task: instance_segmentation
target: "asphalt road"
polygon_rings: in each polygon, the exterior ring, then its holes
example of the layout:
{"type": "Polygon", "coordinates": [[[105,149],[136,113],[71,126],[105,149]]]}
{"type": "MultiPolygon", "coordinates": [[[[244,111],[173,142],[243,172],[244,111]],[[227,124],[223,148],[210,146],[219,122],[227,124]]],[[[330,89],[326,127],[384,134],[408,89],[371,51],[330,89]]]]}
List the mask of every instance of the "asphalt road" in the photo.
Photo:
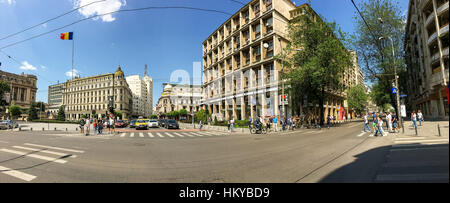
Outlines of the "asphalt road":
{"type": "Polygon", "coordinates": [[[222,134],[210,131],[202,136],[132,136],[121,136],[117,134],[113,136],[68,136],[60,132],[18,132],[0,131],[0,182],[110,182],[114,183],[133,182],[145,182],[162,183],[171,182],[220,183],[224,182],[243,183],[249,182],[270,183],[336,182],[374,182],[386,159],[394,138],[392,134],[385,137],[369,137],[370,133],[361,133],[361,123],[351,123],[336,128],[317,130],[302,130],[260,135],[222,134]]]}

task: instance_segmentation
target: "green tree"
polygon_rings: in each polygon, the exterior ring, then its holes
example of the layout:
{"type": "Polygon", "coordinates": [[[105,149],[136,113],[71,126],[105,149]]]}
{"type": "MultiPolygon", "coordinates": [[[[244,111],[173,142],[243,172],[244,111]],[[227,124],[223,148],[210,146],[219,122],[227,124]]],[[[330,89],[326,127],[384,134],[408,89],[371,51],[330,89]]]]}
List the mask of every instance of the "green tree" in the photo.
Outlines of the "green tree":
{"type": "Polygon", "coordinates": [[[5,93],[11,92],[10,91],[10,85],[5,81],[1,81],[0,79],[0,104],[1,106],[5,106],[6,104],[6,102],[3,97],[5,93]]]}
{"type": "Polygon", "coordinates": [[[149,116],[151,117],[149,118],[153,119],[157,119],[159,117],[157,115],[153,114],[149,116]]]}
{"type": "Polygon", "coordinates": [[[182,109],[179,111],[179,115],[182,117],[186,117],[188,114],[187,110],[186,109],[182,109]]]}
{"type": "Polygon", "coordinates": [[[365,111],[367,104],[368,96],[365,91],[365,89],[362,85],[358,85],[349,89],[348,92],[347,99],[349,108],[351,108],[355,110],[360,113],[365,111]]]}
{"type": "MultiPolygon", "coordinates": [[[[285,68],[286,75],[284,76],[287,80],[290,87],[289,91],[291,95],[296,114],[300,114],[298,112],[304,97],[311,103],[317,103],[323,107],[327,92],[339,92],[343,90],[343,87],[339,80],[345,69],[352,66],[351,57],[345,46],[348,40],[345,33],[334,22],[330,23],[321,20],[310,7],[302,7],[300,12],[304,12],[304,15],[300,15],[291,22],[288,29],[291,40],[281,55],[276,57],[281,59],[285,68]]],[[[320,108],[321,125],[324,120],[323,115],[324,109],[320,108]]]]}
{"type": "Polygon", "coordinates": [[[65,121],[65,114],[64,105],[60,106],[60,107],[58,111],[57,120],[64,121],[65,121]]]}
{"type": "Polygon", "coordinates": [[[20,106],[16,105],[11,105],[10,107],[9,105],[8,111],[10,114],[10,115],[13,119],[17,119],[19,115],[20,116],[22,114],[22,110],[20,106]]]}
{"type": "Polygon", "coordinates": [[[114,114],[115,118],[117,118],[120,119],[118,118],[122,119],[122,113],[119,111],[114,110],[114,114]]]}
{"type": "Polygon", "coordinates": [[[30,121],[38,118],[36,106],[35,102],[32,102],[31,101],[30,106],[28,110],[28,120],[30,121]]]}
{"type": "Polygon", "coordinates": [[[195,122],[197,122],[201,120],[204,122],[202,123],[207,123],[208,116],[209,117],[211,117],[211,114],[207,115],[205,110],[203,109],[195,113],[195,122]]]}
{"type": "Polygon", "coordinates": [[[406,88],[406,67],[404,58],[405,54],[404,48],[405,16],[402,15],[402,11],[397,3],[389,0],[364,0],[358,6],[366,21],[361,18],[359,14],[355,12],[356,28],[355,33],[352,37],[355,49],[358,53],[362,69],[368,79],[377,86],[372,91],[372,97],[377,105],[381,107],[385,104],[388,103],[397,108],[396,101],[396,95],[390,94],[394,77],[394,67],[397,67],[397,73],[399,76],[399,88],[400,92],[405,92],[406,88]],[[392,39],[395,52],[395,58],[393,57],[391,42],[388,37],[392,39]],[[381,41],[380,37],[385,37],[381,41]],[[378,20],[381,18],[383,23],[378,20]]]}

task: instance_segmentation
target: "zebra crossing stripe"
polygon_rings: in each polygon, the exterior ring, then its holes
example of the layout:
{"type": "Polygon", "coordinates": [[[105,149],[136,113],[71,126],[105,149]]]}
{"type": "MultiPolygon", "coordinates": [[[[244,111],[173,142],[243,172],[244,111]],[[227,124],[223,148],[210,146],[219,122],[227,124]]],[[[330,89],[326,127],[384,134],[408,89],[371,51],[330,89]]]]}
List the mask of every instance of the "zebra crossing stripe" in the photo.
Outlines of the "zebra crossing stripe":
{"type": "Polygon", "coordinates": [[[130,137],[134,137],[134,133],[132,133],[131,132],[130,137]]]}
{"type": "Polygon", "coordinates": [[[150,136],[149,137],[153,138],[155,136],[151,133],[146,133],[150,136]]]}
{"type": "Polygon", "coordinates": [[[55,158],[44,156],[39,155],[35,154],[31,154],[20,151],[11,150],[7,149],[1,149],[0,151],[16,154],[30,157],[44,160],[49,161],[50,161],[63,164],[67,162],[68,161],[57,159],[59,158],[55,158]]]}
{"type": "Polygon", "coordinates": [[[160,133],[155,133],[160,137],[165,137],[160,133]]]}
{"type": "Polygon", "coordinates": [[[123,133],[119,136],[121,137],[125,137],[126,133],[123,133]]]}
{"type": "Polygon", "coordinates": [[[180,137],[184,137],[184,136],[178,133],[174,132],[173,134],[174,134],[180,137]]]}
{"type": "Polygon", "coordinates": [[[185,136],[186,135],[190,137],[195,137],[187,132],[185,132],[185,136]]]}
{"type": "Polygon", "coordinates": [[[202,134],[206,136],[213,136],[213,135],[206,132],[198,132],[196,133],[202,134]]]}
{"type": "Polygon", "coordinates": [[[169,133],[166,133],[164,134],[170,137],[175,137],[169,133]]]}
{"type": "Polygon", "coordinates": [[[139,133],[140,138],[141,137],[144,137],[143,133],[139,133]]]}
{"type": "Polygon", "coordinates": [[[1,166],[0,167],[0,171],[2,171],[2,173],[12,176],[16,178],[21,179],[25,181],[30,181],[36,178],[37,177],[26,173],[25,173],[15,170],[1,166]]]}
{"type": "Polygon", "coordinates": [[[203,135],[193,132],[190,132],[191,134],[197,136],[202,137],[203,135]]]}
{"type": "Polygon", "coordinates": [[[34,148],[25,147],[17,146],[12,146],[15,148],[26,150],[32,151],[36,151],[38,152],[52,154],[62,156],[69,156],[75,159],[76,155],[68,154],[57,152],[47,150],[43,150],[34,148]]]}
{"type": "Polygon", "coordinates": [[[29,143],[24,143],[24,145],[39,147],[41,147],[53,149],[64,151],[66,151],[78,153],[84,153],[84,151],[71,149],[56,147],[41,145],[29,143]]]}

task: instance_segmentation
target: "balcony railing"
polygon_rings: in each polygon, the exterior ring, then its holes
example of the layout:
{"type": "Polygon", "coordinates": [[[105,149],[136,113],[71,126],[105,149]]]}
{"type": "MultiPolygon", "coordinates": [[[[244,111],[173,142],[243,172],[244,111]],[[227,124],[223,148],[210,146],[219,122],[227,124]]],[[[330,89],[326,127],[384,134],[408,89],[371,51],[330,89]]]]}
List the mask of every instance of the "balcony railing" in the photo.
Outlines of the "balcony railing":
{"type": "Polygon", "coordinates": [[[428,45],[432,43],[437,37],[437,32],[434,32],[431,36],[431,38],[430,36],[427,42],[428,45]]]}

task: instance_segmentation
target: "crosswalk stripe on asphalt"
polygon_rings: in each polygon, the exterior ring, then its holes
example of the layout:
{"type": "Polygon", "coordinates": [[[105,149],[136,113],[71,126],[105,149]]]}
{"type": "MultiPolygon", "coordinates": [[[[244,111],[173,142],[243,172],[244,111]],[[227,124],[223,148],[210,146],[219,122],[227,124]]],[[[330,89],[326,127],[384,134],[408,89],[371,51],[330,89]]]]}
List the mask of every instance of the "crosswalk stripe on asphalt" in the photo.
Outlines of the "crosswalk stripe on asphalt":
{"type": "Polygon", "coordinates": [[[178,133],[174,132],[174,134],[180,137],[184,137],[184,136],[178,133]]]}
{"type": "Polygon", "coordinates": [[[30,181],[36,178],[37,177],[26,173],[15,170],[1,166],[0,167],[0,171],[4,174],[6,174],[16,178],[24,180],[29,182],[30,181]]]}
{"type": "Polygon", "coordinates": [[[119,136],[121,137],[125,137],[126,133],[123,133],[119,136]]]}
{"type": "Polygon", "coordinates": [[[153,138],[155,136],[151,133],[147,133],[149,137],[153,138]]]}
{"type": "Polygon", "coordinates": [[[67,162],[68,161],[62,160],[61,160],[58,158],[54,158],[40,155],[34,154],[30,154],[25,152],[13,150],[7,149],[0,149],[0,151],[16,154],[30,157],[44,160],[49,161],[50,161],[63,164],[67,162]]]}
{"type": "Polygon", "coordinates": [[[143,133],[139,133],[140,138],[141,137],[144,137],[143,133]]]}
{"type": "Polygon", "coordinates": [[[56,155],[63,156],[61,157],[69,156],[73,158],[77,157],[75,156],[77,155],[68,154],[57,152],[52,151],[48,150],[44,150],[33,148],[17,146],[12,146],[15,148],[26,150],[32,151],[36,151],[38,152],[51,154],[56,155]]]}
{"type": "Polygon", "coordinates": [[[175,137],[169,133],[165,133],[166,135],[170,137],[175,137]]]}
{"type": "Polygon", "coordinates": [[[160,133],[155,133],[160,137],[165,137],[160,133]]]}
{"type": "Polygon", "coordinates": [[[193,134],[191,135],[202,137],[203,135],[195,133],[196,132],[190,132],[190,134],[193,134]]]}
{"type": "Polygon", "coordinates": [[[134,133],[132,133],[131,132],[130,137],[134,137],[134,133]]]}
{"type": "Polygon", "coordinates": [[[35,144],[29,143],[24,143],[24,145],[39,147],[49,148],[63,151],[75,152],[76,153],[83,153],[85,152],[81,150],[77,150],[64,148],[49,146],[35,144]]]}

